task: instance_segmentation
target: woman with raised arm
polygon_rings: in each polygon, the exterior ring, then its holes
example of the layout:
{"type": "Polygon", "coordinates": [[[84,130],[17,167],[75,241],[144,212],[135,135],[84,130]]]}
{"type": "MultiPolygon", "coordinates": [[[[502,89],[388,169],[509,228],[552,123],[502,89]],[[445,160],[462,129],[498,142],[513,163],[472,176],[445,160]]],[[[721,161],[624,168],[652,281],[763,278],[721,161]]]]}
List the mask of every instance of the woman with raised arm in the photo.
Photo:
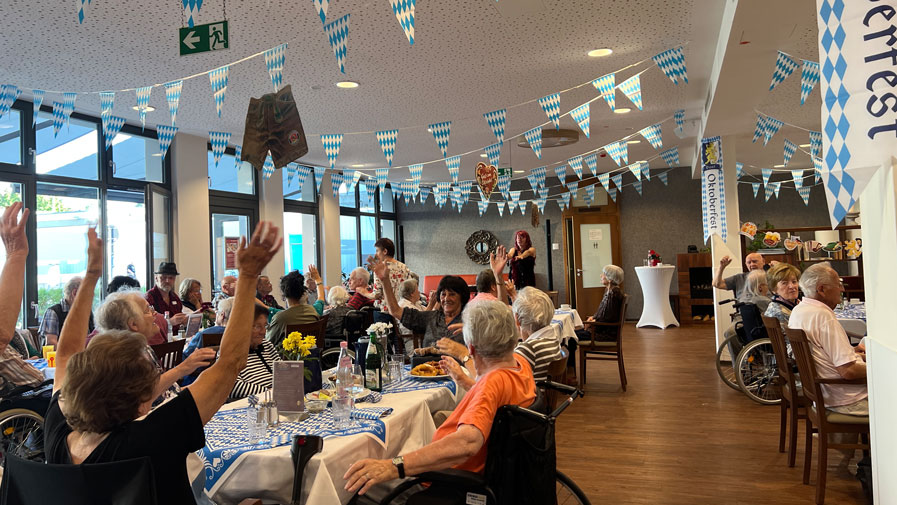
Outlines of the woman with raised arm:
{"type": "Polygon", "coordinates": [[[152,364],[144,356],[145,339],[142,335],[127,331],[112,331],[100,333],[84,348],[87,323],[95,285],[101,274],[103,263],[103,243],[94,229],[88,229],[88,263],[86,275],[61,332],[57,352],[57,366],[53,397],[45,421],[45,450],[48,463],[57,464],[101,463],[144,457],[150,458],[155,479],[156,495],[159,503],[195,503],[186,472],[186,455],[203,447],[205,442],[203,426],[211,419],[230,394],[238,374],[246,364],[254,319],[254,298],[258,275],[282,245],[278,228],[267,222],[261,222],[248,243],[242,238],[236,254],[239,275],[232,312],[221,342],[219,359],[176,397],[149,413],[158,374],[152,364]]]}
{"type": "Polygon", "coordinates": [[[508,251],[508,255],[510,264],[510,277],[518,291],[528,286],[535,286],[535,279],[534,268],[536,256],[536,250],[531,241],[529,234],[524,230],[518,230],[515,235],[514,246],[508,251]]]}

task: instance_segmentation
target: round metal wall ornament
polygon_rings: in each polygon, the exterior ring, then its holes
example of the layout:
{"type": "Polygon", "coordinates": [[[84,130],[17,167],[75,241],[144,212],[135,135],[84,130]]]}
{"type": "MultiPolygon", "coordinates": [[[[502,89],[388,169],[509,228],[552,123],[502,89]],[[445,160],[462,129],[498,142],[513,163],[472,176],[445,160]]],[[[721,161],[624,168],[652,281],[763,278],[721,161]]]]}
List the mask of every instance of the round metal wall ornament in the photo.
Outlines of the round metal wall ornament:
{"type": "Polygon", "coordinates": [[[490,232],[485,230],[478,230],[470,235],[466,242],[466,251],[469,258],[476,263],[483,265],[489,264],[490,254],[498,247],[499,243],[498,238],[490,232]]]}

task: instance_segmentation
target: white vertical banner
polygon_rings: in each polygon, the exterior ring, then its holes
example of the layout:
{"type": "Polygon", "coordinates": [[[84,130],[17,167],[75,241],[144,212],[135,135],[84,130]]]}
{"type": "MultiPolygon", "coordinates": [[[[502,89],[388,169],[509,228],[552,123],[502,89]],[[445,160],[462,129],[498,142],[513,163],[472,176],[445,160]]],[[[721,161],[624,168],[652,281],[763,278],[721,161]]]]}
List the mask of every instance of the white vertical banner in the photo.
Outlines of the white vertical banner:
{"type": "Polygon", "coordinates": [[[727,239],[726,212],[723,167],[723,158],[721,137],[702,138],[701,149],[702,173],[702,204],[703,226],[705,244],[712,235],[717,234],[725,243],[727,239]]]}
{"type": "Polygon", "coordinates": [[[897,142],[897,109],[894,105],[894,89],[897,84],[894,68],[897,64],[893,21],[897,0],[817,0],[817,13],[820,60],[820,89],[822,97],[821,122],[823,127],[822,176],[833,229],[841,222],[879,168],[888,164],[897,142]]]}

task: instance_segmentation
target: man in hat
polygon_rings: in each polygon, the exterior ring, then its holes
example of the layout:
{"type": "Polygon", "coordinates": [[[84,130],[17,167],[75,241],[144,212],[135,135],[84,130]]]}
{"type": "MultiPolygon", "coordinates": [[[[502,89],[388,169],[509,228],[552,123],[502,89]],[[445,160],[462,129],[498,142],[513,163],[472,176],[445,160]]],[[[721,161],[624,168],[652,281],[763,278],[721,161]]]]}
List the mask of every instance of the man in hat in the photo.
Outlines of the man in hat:
{"type": "Polygon", "coordinates": [[[155,274],[155,286],[145,294],[145,298],[155,311],[161,314],[169,313],[169,319],[172,326],[172,333],[176,334],[179,330],[180,326],[185,323],[187,319],[187,315],[182,312],[183,306],[181,301],[174,289],[176,278],[179,274],[175,263],[171,262],[162,262],[155,274]]]}

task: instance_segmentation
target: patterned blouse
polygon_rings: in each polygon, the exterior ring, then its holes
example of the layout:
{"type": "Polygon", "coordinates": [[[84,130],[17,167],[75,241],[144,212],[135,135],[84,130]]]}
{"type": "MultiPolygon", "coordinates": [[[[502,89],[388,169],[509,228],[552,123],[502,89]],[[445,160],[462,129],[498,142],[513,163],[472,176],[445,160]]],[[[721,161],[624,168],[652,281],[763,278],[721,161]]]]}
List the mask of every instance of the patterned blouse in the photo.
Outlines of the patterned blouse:
{"type": "Polygon", "coordinates": [[[778,319],[784,334],[787,329],[792,309],[796,305],[776,295],[773,295],[772,300],[769,304],[764,314],[766,317],[774,317],[778,319]]]}
{"type": "MultiPolygon", "coordinates": [[[[403,263],[396,260],[387,262],[389,273],[389,278],[397,300],[402,298],[397,294],[402,283],[411,278],[409,268],[403,263]]],[[[382,291],[383,287],[379,278],[375,276],[373,287],[373,298],[378,300],[383,299],[383,295],[382,291]]]]}

